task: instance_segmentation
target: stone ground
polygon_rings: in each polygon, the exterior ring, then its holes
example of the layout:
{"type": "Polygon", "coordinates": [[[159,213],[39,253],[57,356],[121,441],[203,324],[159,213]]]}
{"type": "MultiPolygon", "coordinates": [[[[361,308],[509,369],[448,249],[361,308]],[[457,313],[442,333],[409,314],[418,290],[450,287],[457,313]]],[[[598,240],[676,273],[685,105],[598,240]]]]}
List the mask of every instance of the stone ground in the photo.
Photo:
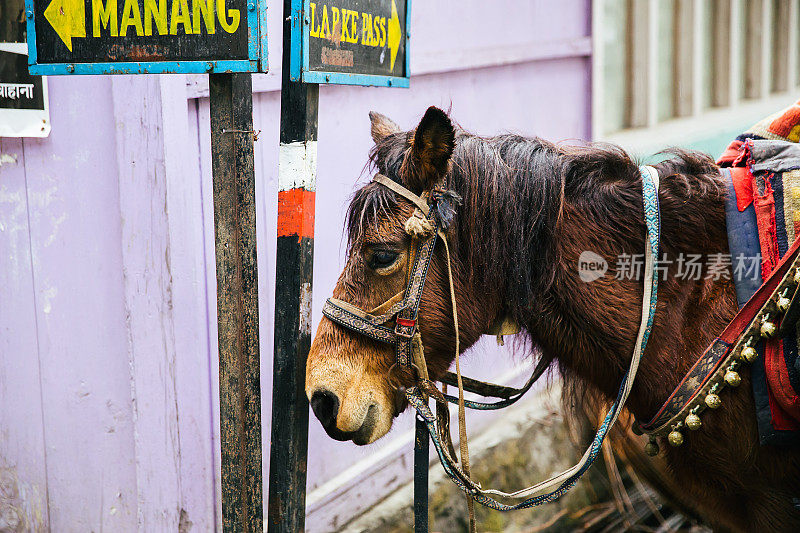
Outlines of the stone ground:
{"type": "MultiPolygon", "coordinates": [[[[628,466],[614,456],[611,446],[605,446],[604,452],[580,482],[557,502],[530,509],[510,512],[500,512],[475,504],[479,532],[586,531],[705,531],[661,503],[653,491],[641,484],[628,466]]],[[[582,437],[569,429],[561,413],[559,387],[551,387],[498,415],[493,423],[469,442],[473,476],[485,486],[508,491],[528,486],[574,465],[584,450],[575,445],[576,441],[588,442],[592,436],[584,431],[582,437]]],[[[438,461],[432,465],[430,475],[429,519],[431,532],[459,532],[468,530],[467,506],[462,492],[446,477],[438,461]]],[[[413,532],[412,484],[408,484],[341,528],[342,532],[407,533],[413,532]]],[[[457,434],[455,423],[452,431],[457,434]]]]}

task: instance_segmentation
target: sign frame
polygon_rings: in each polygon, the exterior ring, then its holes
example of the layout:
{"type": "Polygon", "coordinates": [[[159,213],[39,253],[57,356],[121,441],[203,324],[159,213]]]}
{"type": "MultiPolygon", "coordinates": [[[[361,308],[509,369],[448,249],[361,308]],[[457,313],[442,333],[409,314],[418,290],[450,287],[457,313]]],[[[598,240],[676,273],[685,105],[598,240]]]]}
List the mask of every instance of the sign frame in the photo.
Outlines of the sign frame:
{"type": "Polygon", "coordinates": [[[248,59],[197,61],[192,60],[181,61],[107,62],[38,63],[34,9],[34,0],[25,0],[26,13],[29,72],[36,75],[121,74],[218,73],[249,72],[268,72],[267,10],[268,0],[247,0],[248,59]]]}
{"type": "Polygon", "coordinates": [[[410,84],[410,38],[411,8],[412,0],[406,0],[405,27],[404,43],[405,47],[404,67],[407,77],[353,73],[333,72],[309,70],[309,43],[307,38],[310,28],[310,0],[292,0],[292,47],[290,61],[290,80],[316,84],[336,84],[366,86],[399,87],[408,88],[410,84]]]}

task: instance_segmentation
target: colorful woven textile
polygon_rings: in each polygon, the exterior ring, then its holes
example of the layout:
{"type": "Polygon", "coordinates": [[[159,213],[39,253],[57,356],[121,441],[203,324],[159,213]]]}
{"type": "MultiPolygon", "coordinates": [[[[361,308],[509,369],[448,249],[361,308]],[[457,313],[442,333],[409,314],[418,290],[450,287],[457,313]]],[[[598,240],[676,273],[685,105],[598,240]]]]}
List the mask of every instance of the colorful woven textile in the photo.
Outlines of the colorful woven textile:
{"type": "MultiPolygon", "coordinates": [[[[726,209],[730,250],[734,266],[736,257],[755,257],[760,263],[760,272],[745,277],[733,270],[738,302],[742,306],[774,268],[800,232],[800,116],[800,101],[789,108],[763,120],[738,137],[728,148],[718,162],[730,180],[730,192],[726,209]]],[[[800,358],[798,352],[800,329],[793,334],[760,343],[757,348],[761,355],[752,367],[752,384],[761,443],[777,445],[800,444],[800,358]]]]}

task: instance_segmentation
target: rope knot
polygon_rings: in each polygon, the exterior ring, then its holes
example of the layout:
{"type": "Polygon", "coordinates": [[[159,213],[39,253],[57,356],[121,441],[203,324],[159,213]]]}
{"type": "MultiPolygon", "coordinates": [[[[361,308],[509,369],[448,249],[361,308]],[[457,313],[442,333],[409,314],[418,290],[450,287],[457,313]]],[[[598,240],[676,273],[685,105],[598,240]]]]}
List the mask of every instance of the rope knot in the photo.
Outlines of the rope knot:
{"type": "Polygon", "coordinates": [[[433,236],[435,228],[429,219],[427,219],[419,209],[415,209],[414,213],[406,222],[404,228],[406,233],[414,237],[423,238],[433,236]]]}

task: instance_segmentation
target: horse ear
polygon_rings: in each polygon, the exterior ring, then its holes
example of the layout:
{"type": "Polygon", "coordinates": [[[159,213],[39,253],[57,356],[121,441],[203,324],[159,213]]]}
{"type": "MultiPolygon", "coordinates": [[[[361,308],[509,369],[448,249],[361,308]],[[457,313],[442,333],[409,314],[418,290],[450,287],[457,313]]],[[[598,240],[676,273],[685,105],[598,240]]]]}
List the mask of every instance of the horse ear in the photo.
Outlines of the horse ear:
{"type": "Polygon", "coordinates": [[[377,144],[387,136],[394,133],[401,131],[398,125],[384,115],[370,110],[369,115],[371,123],[371,134],[374,141],[377,144]]]}
{"type": "Polygon", "coordinates": [[[406,169],[405,176],[411,187],[423,191],[433,188],[447,173],[449,162],[454,150],[455,140],[455,132],[453,124],[447,114],[436,106],[430,106],[426,112],[416,129],[411,150],[405,162],[411,167],[406,169]]]}

